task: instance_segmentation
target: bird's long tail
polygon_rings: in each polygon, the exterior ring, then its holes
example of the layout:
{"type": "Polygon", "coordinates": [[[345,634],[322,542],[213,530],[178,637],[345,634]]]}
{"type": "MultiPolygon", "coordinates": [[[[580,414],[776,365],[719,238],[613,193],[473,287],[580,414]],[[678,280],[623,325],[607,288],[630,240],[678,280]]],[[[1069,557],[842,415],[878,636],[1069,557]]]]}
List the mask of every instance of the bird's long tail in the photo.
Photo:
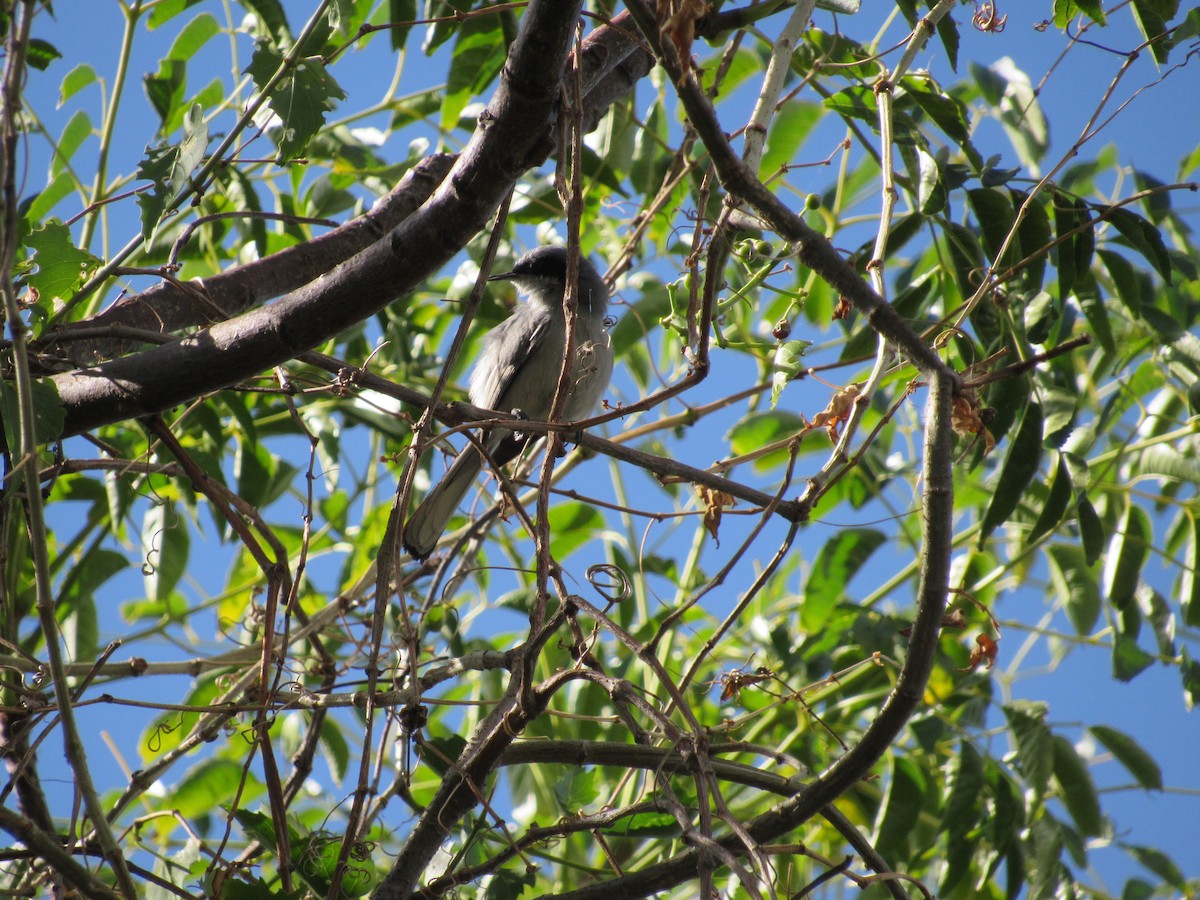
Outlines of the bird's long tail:
{"type": "Polygon", "coordinates": [[[405,548],[415,559],[424,559],[432,552],[445,529],[447,524],[481,468],[481,458],[479,453],[472,445],[458,455],[445,475],[415,510],[407,522],[403,538],[405,548]]]}

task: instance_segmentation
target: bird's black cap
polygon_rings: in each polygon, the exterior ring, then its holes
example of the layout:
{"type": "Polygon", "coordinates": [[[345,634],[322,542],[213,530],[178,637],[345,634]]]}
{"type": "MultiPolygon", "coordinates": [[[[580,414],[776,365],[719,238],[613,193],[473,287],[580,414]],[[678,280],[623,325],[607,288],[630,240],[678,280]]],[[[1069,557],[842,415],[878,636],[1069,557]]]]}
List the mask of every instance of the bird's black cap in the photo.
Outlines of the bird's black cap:
{"type": "MultiPolygon", "coordinates": [[[[494,274],[489,277],[488,281],[506,280],[526,278],[553,280],[565,283],[567,271],[568,253],[565,247],[549,245],[536,248],[520,257],[509,272],[494,274]]],[[[581,259],[581,266],[590,265],[586,259],[581,259]]]]}

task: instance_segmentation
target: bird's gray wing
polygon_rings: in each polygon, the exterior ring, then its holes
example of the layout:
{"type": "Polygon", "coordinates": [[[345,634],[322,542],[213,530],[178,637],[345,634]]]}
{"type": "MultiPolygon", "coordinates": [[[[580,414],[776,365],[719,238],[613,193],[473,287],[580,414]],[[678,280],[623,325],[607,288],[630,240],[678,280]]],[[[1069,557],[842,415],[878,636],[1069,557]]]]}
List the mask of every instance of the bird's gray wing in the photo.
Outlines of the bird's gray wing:
{"type": "MultiPolygon", "coordinates": [[[[561,363],[561,353],[551,354],[541,352],[562,328],[555,328],[556,320],[551,311],[539,305],[528,304],[519,308],[512,316],[490,331],[485,337],[485,346],[470,378],[469,395],[473,405],[505,412],[520,408],[531,418],[543,418],[548,410],[546,372],[549,368],[545,358],[553,357],[554,377],[561,363]]],[[[565,345],[565,339],[560,336],[559,343],[565,345]]]]}

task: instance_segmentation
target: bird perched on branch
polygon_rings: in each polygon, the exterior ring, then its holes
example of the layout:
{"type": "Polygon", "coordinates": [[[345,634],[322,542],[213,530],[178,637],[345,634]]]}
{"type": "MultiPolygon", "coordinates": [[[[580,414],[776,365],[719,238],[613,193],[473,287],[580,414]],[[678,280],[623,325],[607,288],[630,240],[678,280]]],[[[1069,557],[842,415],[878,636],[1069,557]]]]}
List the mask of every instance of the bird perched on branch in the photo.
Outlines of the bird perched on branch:
{"type": "MultiPolygon", "coordinates": [[[[529,299],[483,337],[483,349],[470,378],[469,395],[472,405],[507,413],[517,411],[526,418],[543,421],[548,417],[556,390],[567,340],[563,302],[567,281],[568,252],[561,246],[542,246],[522,256],[509,272],[491,276],[489,280],[511,280],[529,299]]],[[[614,353],[604,328],[609,293],[599,274],[588,260],[580,257],[574,337],[574,354],[562,420],[570,422],[585,418],[593,411],[610,381],[614,353]]],[[[431,553],[484,462],[475,444],[469,444],[454,460],[443,478],[427,495],[408,520],[403,537],[406,550],[414,557],[421,560],[431,553]]],[[[506,428],[494,428],[479,435],[491,461],[501,466],[519,454],[528,439],[506,428]]]]}

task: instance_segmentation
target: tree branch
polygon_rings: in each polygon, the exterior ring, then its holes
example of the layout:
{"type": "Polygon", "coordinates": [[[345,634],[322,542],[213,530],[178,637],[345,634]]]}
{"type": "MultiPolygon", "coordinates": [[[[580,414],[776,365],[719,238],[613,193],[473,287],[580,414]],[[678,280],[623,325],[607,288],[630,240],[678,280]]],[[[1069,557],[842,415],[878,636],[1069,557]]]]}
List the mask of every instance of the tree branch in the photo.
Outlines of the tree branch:
{"type": "MultiPolygon", "coordinates": [[[[286,264],[260,261],[275,280],[272,286],[247,297],[250,274],[234,269],[219,278],[220,297],[234,305],[262,302],[270,293],[316,271],[326,273],[268,307],[259,308],[175,342],[53,378],[66,412],[63,437],[107,424],[160,411],[205,393],[221,389],[292,358],[358,323],[411,291],[451,259],[484,226],[501,199],[524,172],[543,161],[553,149],[552,128],[560,99],[557,87],[567,59],[547,33],[526,27],[512,49],[499,89],[482,115],[474,136],[429,199],[385,236],[329,271],[333,258],[373,235],[382,226],[376,221],[328,235],[328,251],[308,262],[304,275],[291,279],[286,264]]],[[[598,121],[600,104],[609,104],[649,68],[649,58],[618,25],[597,29],[584,46],[585,85],[591,85],[587,122],[598,121]]],[[[446,162],[439,158],[412,176],[423,180],[392,212],[401,216],[446,162]]],[[[147,298],[132,298],[104,324],[114,324],[147,298]]],[[[157,310],[150,308],[147,326],[158,330],[157,310]]],[[[163,296],[179,288],[160,287],[163,296]]],[[[185,319],[171,319],[177,328],[185,319]]]]}
{"type": "Polygon", "coordinates": [[[42,341],[51,349],[79,366],[128,352],[139,345],[133,341],[94,339],[66,344],[74,332],[85,328],[128,327],[166,334],[232,317],[305,285],[382,238],[412,214],[428,199],[450,170],[457,157],[447,154],[436,154],[419,161],[371,210],[327,233],[246,264],[232,267],[211,277],[186,283],[167,279],[149,289],[123,299],[86,320],[65,325],[42,341]]]}
{"type": "MultiPolygon", "coordinates": [[[[80,329],[122,326],[164,334],[228,319],[306,285],[387,235],[425,203],[455,164],[457,155],[440,153],[422,159],[404,175],[400,182],[367,212],[329,232],[247,264],[232,267],[209,278],[183,283],[168,279],[140,293],[123,298],[95,316],[65,325],[45,338],[43,344],[76,365],[85,365],[133,351],[139,344],[133,340],[91,340],[64,345],[80,329]]],[[[583,81],[585,131],[593,130],[613,102],[631,91],[636,82],[648,73],[655,59],[638,41],[627,11],[592,31],[583,43],[580,64],[583,81]]]]}

